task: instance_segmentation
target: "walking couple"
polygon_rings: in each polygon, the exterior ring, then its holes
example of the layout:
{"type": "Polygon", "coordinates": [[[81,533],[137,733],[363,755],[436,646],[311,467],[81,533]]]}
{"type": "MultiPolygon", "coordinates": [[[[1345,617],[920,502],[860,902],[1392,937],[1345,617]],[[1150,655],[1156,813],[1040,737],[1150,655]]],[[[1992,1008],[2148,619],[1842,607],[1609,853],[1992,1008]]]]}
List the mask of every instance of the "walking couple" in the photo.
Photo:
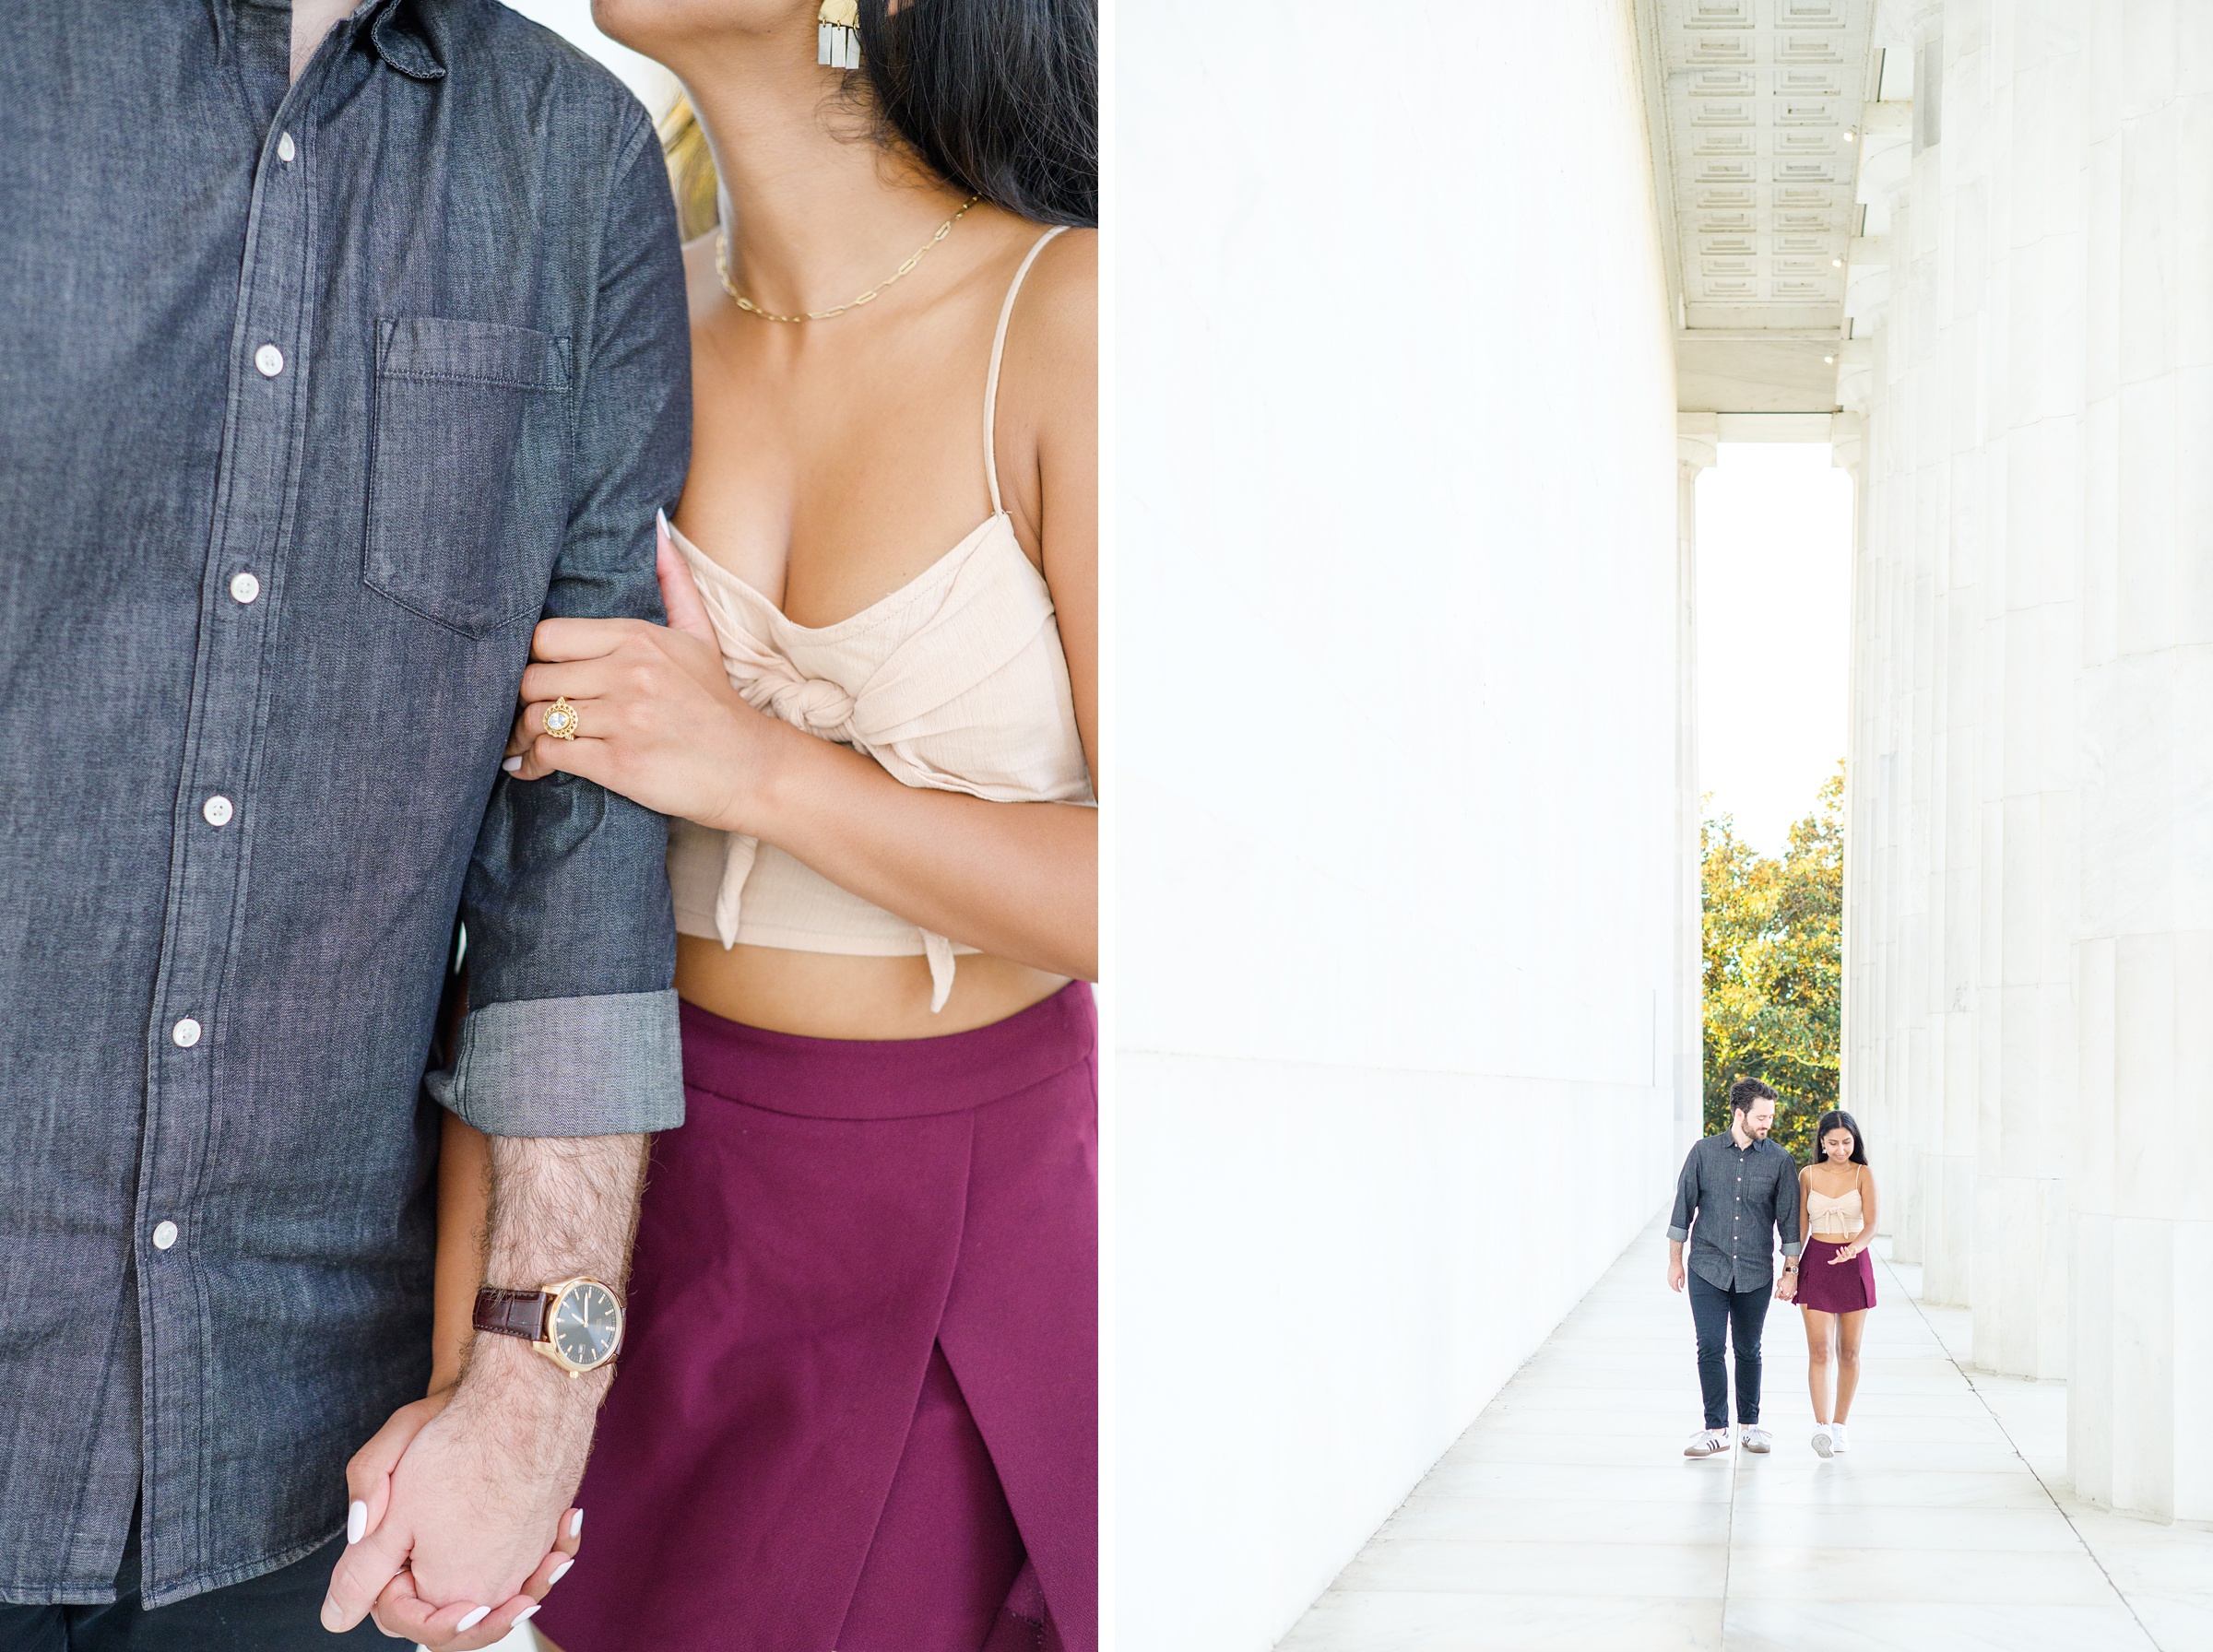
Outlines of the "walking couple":
{"type": "Polygon", "coordinates": [[[1695,1322],[1705,1422],[1685,1447],[1686,1457],[1708,1457],[1731,1448],[1728,1354],[1734,1351],[1736,1413],[1741,1445],[1754,1454],[1771,1450],[1771,1434],[1760,1424],[1761,1338],[1769,1296],[1800,1307],[1807,1337],[1815,1451],[1824,1458],[1849,1447],[1846,1421],[1858,1383],[1859,1353],[1865,1316],[1876,1302],[1872,1262],[1866,1254],[1878,1214],[1876,1185],[1858,1123],[1845,1111],[1824,1112],[1816,1129],[1817,1158],[1802,1169],[1770,1135],[1779,1097],[1759,1080],[1739,1079],[1730,1091],[1731,1129],[1696,1143],[1682,1167],[1669,1228],[1668,1285],[1688,1294],[1695,1322]],[[1778,1242],[1784,1258],[1778,1280],[1773,1258],[1778,1242]]]}
{"type": "Polygon", "coordinates": [[[1,642],[9,692],[0,859],[0,1651],[273,1652],[394,1635],[467,1652],[534,1615],[567,1652],[963,1652],[1095,1648],[1095,19],[1087,0],[598,0],[599,24],[681,78],[719,229],[682,247],[662,143],[611,76],[492,0],[5,0],[0,78],[1,642]]]}

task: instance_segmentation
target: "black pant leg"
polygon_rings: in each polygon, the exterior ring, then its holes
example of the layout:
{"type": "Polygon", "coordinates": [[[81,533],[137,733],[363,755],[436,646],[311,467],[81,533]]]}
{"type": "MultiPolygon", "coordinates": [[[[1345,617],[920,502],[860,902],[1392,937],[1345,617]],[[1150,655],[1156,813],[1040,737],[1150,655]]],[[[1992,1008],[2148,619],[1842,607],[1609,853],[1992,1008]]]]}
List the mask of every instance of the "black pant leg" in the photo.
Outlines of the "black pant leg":
{"type": "MultiPolygon", "coordinates": [[[[304,1559],[271,1574],[148,1611],[139,1605],[136,1533],[135,1527],[118,1578],[118,1599],[112,1606],[71,1608],[67,1652],[338,1652],[369,1647],[388,1648],[392,1644],[368,1618],[349,1634],[335,1636],[321,1626],[320,1610],[344,1541],[339,1537],[304,1559]]],[[[14,1652],[1,1641],[0,1652],[14,1652]]]]}
{"type": "Polygon", "coordinates": [[[67,1652],[65,1607],[0,1604],[0,1652],[67,1652]]]}
{"type": "Polygon", "coordinates": [[[1760,1288],[1730,1293],[1731,1339],[1734,1352],[1736,1412],[1738,1422],[1748,1425],[1759,1422],[1762,1369],[1761,1342],[1770,1293],[1769,1287],[1760,1288]]]}
{"type": "Polygon", "coordinates": [[[1729,1399],[1725,1349],[1732,1311],[1732,1293],[1714,1286],[1694,1272],[1688,1272],[1686,1286],[1697,1335],[1698,1361],[1706,1426],[1710,1429],[1726,1428],[1729,1416],[1729,1399]]]}

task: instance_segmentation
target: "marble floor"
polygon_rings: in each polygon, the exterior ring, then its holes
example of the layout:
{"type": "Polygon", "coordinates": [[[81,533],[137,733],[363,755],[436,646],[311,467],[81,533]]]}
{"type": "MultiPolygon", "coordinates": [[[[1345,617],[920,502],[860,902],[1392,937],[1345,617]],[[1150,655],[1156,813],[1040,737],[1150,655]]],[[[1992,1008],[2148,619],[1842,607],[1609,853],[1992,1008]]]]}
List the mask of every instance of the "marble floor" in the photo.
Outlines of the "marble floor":
{"type": "Polygon", "coordinates": [[[1776,1304],[1767,1323],[1763,1418],[1777,1435],[1773,1453],[1685,1460],[1680,1449],[1700,1417],[1688,1306],[1664,1288],[1665,1239],[1656,1222],[1601,1280],[1290,1633],[1276,1652],[1650,1652],[1713,1648],[1754,1652],[2213,1652],[2213,1527],[2159,1525],[2085,1509],[2071,1499],[2065,1475],[2065,1387],[1969,1371],[1967,1312],[1918,1304],[1919,1269],[1880,1259],[1848,1451],[1824,1462],[1813,1453],[1801,1315],[1776,1304]]]}

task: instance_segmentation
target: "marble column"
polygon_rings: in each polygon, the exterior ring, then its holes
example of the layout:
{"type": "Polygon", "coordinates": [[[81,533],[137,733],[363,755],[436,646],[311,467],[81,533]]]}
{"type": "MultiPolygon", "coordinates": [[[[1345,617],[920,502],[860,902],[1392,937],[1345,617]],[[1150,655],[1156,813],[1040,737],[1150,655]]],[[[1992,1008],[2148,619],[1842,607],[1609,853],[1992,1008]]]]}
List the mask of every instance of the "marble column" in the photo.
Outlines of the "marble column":
{"type": "Polygon", "coordinates": [[[1847,757],[1848,824],[1845,943],[1851,965],[1846,980],[1843,1100],[1880,1147],[1886,1166],[1882,1223],[1908,1258],[1918,1259],[1919,1245],[1902,1167],[1913,1098],[1901,1081],[1900,982],[1906,955],[1899,933],[1905,808],[1901,786],[1908,702],[1904,679],[1911,655],[1910,587],[1899,553],[1911,476],[1900,468],[1901,433],[1891,411],[1902,397],[1892,358],[1876,336],[1863,451],[1853,579],[1852,742],[1847,757]]]}
{"type": "Polygon", "coordinates": [[[1697,603],[1696,482],[1698,473],[1717,463],[1719,418],[1711,412],[1678,413],[1676,749],[1677,817],[1677,971],[1675,1006],[1675,1130],[1678,1148],[1685,1152],[1703,1133],[1703,981],[1701,798],[1698,761],[1698,671],[1697,603]]]}
{"type": "MultiPolygon", "coordinates": [[[[1946,1200],[1945,951],[1947,910],[1945,809],[1948,778],[1944,743],[1947,629],[1946,549],[1950,478],[1947,459],[1952,412],[1944,334],[1942,146],[1917,129],[1913,155],[1893,214],[1893,283],[1885,354],[1896,365],[1885,408],[1895,493],[1884,525],[1897,565],[1895,688],[1899,728],[1893,785],[1898,832],[1890,930],[1896,956],[1887,985],[1890,1043],[1888,1091],[1898,1098],[1898,1142],[1882,1150],[1894,1169],[1883,1186],[1897,1208],[1894,1230],[1899,1258],[1936,1268],[1959,1249],[1946,1243],[1946,1223],[1957,1202],[1946,1200]]],[[[1923,52],[1937,51],[1940,35],[1924,14],[1916,30],[1923,52]]]]}
{"type": "Polygon", "coordinates": [[[1934,305],[1923,336],[1934,349],[1934,417],[1924,431],[1924,472],[1931,493],[1926,557],[1933,588],[1927,974],[1923,985],[1931,1082],[1922,1163],[1923,1296],[1934,1303],[1968,1303],[1973,1257],[1982,877],[1980,863],[1982,579],[1989,541],[1987,511],[1988,425],[1982,382],[1990,350],[1991,291],[1987,256],[1994,177],[2004,159],[1991,118],[1994,58],[1988,4],[1956,0],[1923,24],[1923,50],[1941,54],[1941,121],[1914,166],[1915,215],[1933,225],[1936,247],[1934,305]]]}
{"type": "Polygon", "coordinates": [[[1977,1128],[1970,1284],[1974,1363],[2014,1375],[2047,1378],[2067,1375],[2068,1200],[2076,1057],[2071,962],[2076,893],[2075,691],[2082,504],[2083,247],[2080,179],[2083,26],[2080,0],[2012,0],[1986,16],[1994,166],[1989,218],[1991,324],[1982,396],[1989,417],[1984,579],[1981,821],[1983,898],[1978,997],[1977,1128]]]}
{"type": "Polygon", "coordinates": [[[2099,0],[2089,6],[2084,193],[2088,254],[2086,538],[2080,606],[2080,907],[2075,961],[2080,1121],[2072,1196],[2074,1257],[2068,1458],[2077,1491],[2087,1501],[2161,1518],[2213,1520],[2213,1185],[2202,1150],[2213,1134],[2213,20],[2203,0],[2099,0]]]}
{"type": "Polygon", "coordinates": [[[1851,477],[1853,497],[1846,738],[1842,950],[1842,1022],[1840,1038],[1840,1105],[1860,1116],[1864,1129],[1888,1129],[1885,1104],[1868,1056],[1878,938],[1863,918],[1871,893],[1873,837],[1863,823],[1875,799],[1875,790],[1859,778],[1862,760],[1871,748],[1876,721],[1868,712],[1868,692],[1876,667],[1867,655],[1871,636],[1868,610],[1876,598],[1868,563],[1870,485],[1867,421],[1863,411],[1836,413],[1831,421],[1831,464],[1851,477]]]}
{"type": "Polygon", "coordinates": [[[1851,883],[1845,930],[1857,969],[1847,981],[1847,1106],[1860,1115],[1885,1163],[1882,1222],[1901,1261],[1921,1260],[1920,1138],[1926,1093],[1916,1085],[1913,1024],[1927,881],[1913,785],[1917,743],[1926,738],[1919,723],[1918,660],[1926,639],[1915,529],[1921,510],[1914,418],[1926,369],[1904,345],[1916,307],[1915,277],[1929,274],[1925,259],[1917,270],[1904,254],[1911,240],[1909,191],[1901,186],[1886,205],[1895,254],[1887,319],[1872,341],[1864,460],[1864,520],[1856,535],[1854,701],[1858,748],[1848,760],[1848,788],[1854,803],[1848,853],[1865,875],[1851,883]]]}

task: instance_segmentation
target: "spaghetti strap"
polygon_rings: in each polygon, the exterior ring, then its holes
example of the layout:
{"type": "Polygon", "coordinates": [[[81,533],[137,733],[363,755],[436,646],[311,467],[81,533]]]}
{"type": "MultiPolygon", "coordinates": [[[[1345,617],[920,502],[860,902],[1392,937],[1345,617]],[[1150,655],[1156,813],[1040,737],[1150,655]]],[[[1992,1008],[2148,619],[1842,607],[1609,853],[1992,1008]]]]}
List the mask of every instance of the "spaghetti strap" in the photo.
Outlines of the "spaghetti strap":
{"type": "Polygon", "coordinates": [[[1004,513],[996,466],[995,427],[996,403],[1005,337],[1016,297],[1028,271],[1046,244],[1064,231],[1067,226],[1056,226],[1047,230],[1031,247],[1013,277],[1000,313],[990,357],[984,412],[985,456],[993,514],[1004,513]]]}

